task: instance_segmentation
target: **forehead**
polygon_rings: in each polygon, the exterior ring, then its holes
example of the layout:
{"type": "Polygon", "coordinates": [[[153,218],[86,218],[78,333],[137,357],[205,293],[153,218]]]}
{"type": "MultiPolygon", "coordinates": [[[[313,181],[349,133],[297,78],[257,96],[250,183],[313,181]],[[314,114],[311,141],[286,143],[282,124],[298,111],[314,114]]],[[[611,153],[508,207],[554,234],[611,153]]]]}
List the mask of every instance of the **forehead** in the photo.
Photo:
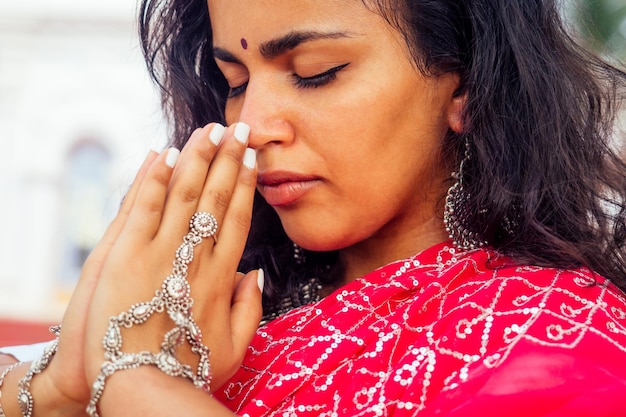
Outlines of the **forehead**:
{"type": "Polygon", "coordinates": [[[296,31],[316,30],[327,31],[340,31],[352,33],[371,33],[381,29],[386,30],[390,28],[386,21],[359,0],[208,0],[208,5],[213,35],[214,45],[225,46],[229,44],[239,43],[243,37],[249,45],[258,44],[289,32],[296,31]]]}

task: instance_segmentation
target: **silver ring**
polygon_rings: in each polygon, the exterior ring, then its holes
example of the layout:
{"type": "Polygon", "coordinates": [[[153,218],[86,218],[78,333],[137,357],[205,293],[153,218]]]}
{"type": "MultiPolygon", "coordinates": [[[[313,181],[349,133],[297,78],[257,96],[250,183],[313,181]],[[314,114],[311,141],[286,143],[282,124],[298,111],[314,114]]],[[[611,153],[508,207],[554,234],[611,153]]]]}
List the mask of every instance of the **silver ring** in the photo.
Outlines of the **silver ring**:
{"type": "Polygon", "coordinates": [[[205,212],[196,212],[192,217],[190,221],[190,226],[191,232],[203,238],[212,236],[217,244],[217,240],[215,236],[218,228],[218,223],[215,217],[211,213],[205,212]]]}

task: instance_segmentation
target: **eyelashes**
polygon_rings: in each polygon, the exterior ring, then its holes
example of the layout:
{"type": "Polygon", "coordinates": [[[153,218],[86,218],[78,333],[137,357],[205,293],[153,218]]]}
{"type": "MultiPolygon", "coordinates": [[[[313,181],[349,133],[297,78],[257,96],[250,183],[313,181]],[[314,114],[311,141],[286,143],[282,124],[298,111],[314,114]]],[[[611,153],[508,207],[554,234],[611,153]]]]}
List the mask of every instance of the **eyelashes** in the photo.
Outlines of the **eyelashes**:
{"type": "MultiPolygon", "coordinates": [[[[301,77],[297,74],[292,74],[292,81],[295,87],[304,89],[307,88],[317,88],[328,84],[336,79],[337,73],[349,65],[349,63],[346,63],[332,68],[328,70],[310,77],[301,77]]],[[[245,92],[248,85],[248,80],[246,82],[236,87],[232,87],[229,92],[228,98],[233,98],[245,92]]]]}
{"type": "Polygon", "coordinates": [[[245,82],[245,83],[241,85],[236,87],[232,87],[229,92],[228,97],[229,98],[233,98],[243,93],[247,87],[248,83],[248,81],[245,82]]]}
{"type": "Polygon", "coordinates": [[[294,85],[299,88],[316,88],[327,84],[336,79],[337,73],[348,65],[348,63],[346,63],[330,69],[322,73],[315,75],[311,77],[301,77],[296,74],[293,74],[293,79],[294,85]]]}

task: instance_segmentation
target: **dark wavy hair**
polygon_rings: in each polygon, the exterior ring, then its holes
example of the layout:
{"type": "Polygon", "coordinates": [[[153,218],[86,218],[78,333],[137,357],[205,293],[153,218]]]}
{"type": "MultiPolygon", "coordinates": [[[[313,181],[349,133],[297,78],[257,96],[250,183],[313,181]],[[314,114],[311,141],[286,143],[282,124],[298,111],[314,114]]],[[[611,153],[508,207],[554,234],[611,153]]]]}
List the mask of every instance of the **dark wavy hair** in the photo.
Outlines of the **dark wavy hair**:
{"type": "MultiPolygon", "coordinates": [[[[466,94],[465,119],[468,125],[463,135],[449,131],[442,143],[442,153],[457,167],[469,142],[471,158],[464,167],[464,187],[469,193],[470,223],[483,240],[520,263],[561,268],[588,267],[626,289],[626,165],[614,137],[614,121],[625,96],[626,72],[581,48],[564,27],[556,0],[361,0],[403,33],[416,66],[430,77],[452,72],[461,75],[459,94],[466,94]]],[[[149,71],[161,89],[163,107],[172,127],[170,143],[181,148],[194,128],[212,121],[223,122],[228,85],[213,60],[210,18],[206,0],[142,0],[139,17],[140,36],[149,71]]],[[[252,227],[241,264],[242,271],[262,266],[268,275],[264,305],[268,308],[286,294],[293,293],[303,279],[315,276],[330,284],[341,272],[337,254],[304,251],[305,262],[294,261],[293,248],[274,210],[256,194],[252,227]]]]}

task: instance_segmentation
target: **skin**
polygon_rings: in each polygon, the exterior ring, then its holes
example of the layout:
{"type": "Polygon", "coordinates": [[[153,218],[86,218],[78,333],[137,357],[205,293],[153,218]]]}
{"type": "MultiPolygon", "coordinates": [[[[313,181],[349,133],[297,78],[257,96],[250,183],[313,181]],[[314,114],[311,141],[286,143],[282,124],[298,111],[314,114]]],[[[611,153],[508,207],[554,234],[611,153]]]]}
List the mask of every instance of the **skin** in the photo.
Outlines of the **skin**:
{"type": "MultiPolygon", "coordinates": [[[[323,251],[340,249],[346,269],[346,282],[394,260],[409,256],[446,239],[439,203],[445,192],[444,181],[449,174],[438,153],[441,141],[448,128],[458,129],[461,98],[453,96],[459,81],[454,74],[431,79],[420,73],[409,58],[407,47],[400,34],[378,15],[357,2],[299,1],[297,7],[286,1],[215,0],[209,2],[217,63],[233,90],[226,106],[226,122],[244,121],[251,126],[250,146],[257,149],[260,179],[267,173],[287,171],[315,178],[306,193],[294,203],[275,207],[290,238],[304,248],[323,251]],[[268,43],[286,36],[316,32],[318,37],[300,39],[272,56],[261,53],[268,43]],[[313,77],[344,65],[329,82],[310,89],[294,84],[294,76],[313,77]],[[247,50],[241,47],[242,36],[247,40],[247,50]]],[[[259,190],[264,196],[266,191],[261,183],[259,190]]]]}
{"type": "Polygon", "coordinates": [[[4,354],[0,354],[0,366],[8,366],[18,361],[11,355],[4,354]]]}
{"type": "MultiPolygon", "coordinates": [[[[194,299],[193,312],[211,352],[215,388],[222,384],[239,366],[261,318],[261,279],[255,270],[245,275],[235,272],[248,234],[257,173],[261,194],[270,195],[267,178],[299,175],[300,180],[285,185],[299,191],[296,198],[275,207],[289,236],[303,247],[316,250],[340,249],[348,281],[390,261],[413,254],[446,238],[439,212],[448,171],[438,149],[447,130],[461,131],[463,98],[453,95],[459,83],[455,75],[427,78],[413,67],[402,37],[382,19],[358,1],[300,0],[295,8],[292,0],[209,0],[209,8],[213,25],[217,62],[234,90],[225,110],[229,125],[219,146],[209,140],[214,124],[195,131],[173,167],[167,164],[167,152],[149,154],[112,225],[85,264],[75,293],[64,318],[59,351],[48,368],[33,380],[31,389],[36,400],[34,415],[82,416],[89,397],[89,384],[96,376],[104,357],[101,345],[108,318],[151,296],[171,270],[173,255],[194,211],[210,211],[219,220],[218,243],[208,239],[198,246],[188,276],[194,299]],[[325,72],[328,82],[313,89],[294,85],[294,74],[318,81],[325,72]],[[276,48],[270,55],[267,43],[290,34],[299,34],[287,49],[276,48]],[[257,150],[257,164],[251,168],[241,164],[246,146],[257,150]],[[236,141],[234,123],[240,121],[251,126],[249,137],[236,141]]],[[[167,376],[150,366],[116,373],[110,378],[100,405],[101,416],[232,415],[225,407],[184,380],[167,376]]],[[[162,335],[172,326],[166,314],[152,316],[149,322],[124,333],[124,351],[157,350],[162,335]]],[[[8,375],[3,395],[15,399],[18,379],[27,371],[25,366],[8,375]]],[[[16,401],[2,402],[8,416],[19,415],[16,401]]],[[[183,362],[193,362],[190,354],[182,353],[183,362]]]]}

